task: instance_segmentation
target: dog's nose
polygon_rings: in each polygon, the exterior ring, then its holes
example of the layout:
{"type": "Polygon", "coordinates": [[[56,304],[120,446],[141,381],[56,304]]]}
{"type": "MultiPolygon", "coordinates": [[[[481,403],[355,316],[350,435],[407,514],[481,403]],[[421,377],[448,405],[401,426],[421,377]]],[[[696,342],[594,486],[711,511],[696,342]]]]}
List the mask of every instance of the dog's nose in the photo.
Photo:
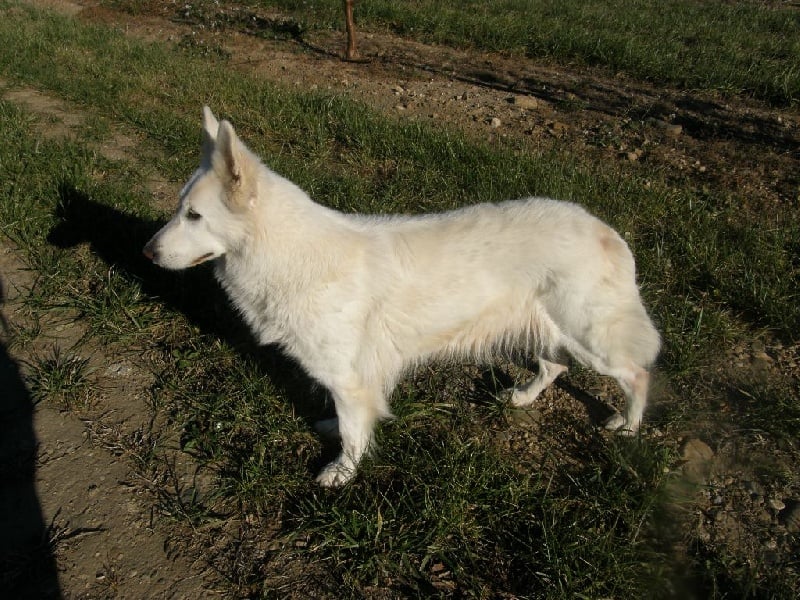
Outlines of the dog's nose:
{"type": "Polygon", "coordinates": [[[143,248],[142,252],[145,257],[150,260],[153,261],[155,257],[155,253],[150,243],[149,243],[143,248]]]}

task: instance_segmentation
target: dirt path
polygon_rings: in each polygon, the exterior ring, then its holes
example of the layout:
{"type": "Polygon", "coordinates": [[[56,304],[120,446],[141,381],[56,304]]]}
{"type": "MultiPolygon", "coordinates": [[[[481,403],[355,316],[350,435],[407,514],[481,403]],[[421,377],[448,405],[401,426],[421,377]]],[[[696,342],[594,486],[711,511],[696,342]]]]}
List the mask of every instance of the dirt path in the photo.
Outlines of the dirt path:
{"type": "MultiPolygon", "coordinates": [[[[231,64],[291,87],[317,87],[346,94],[397,117],[453,125],[489,142],[512,137],[541,150],[566,146],[591,158],[616,162],[633,173],[647,161],[667,176],[714,190],[739,190],[748,210],[761,210],[777,203],[799,203],[800,115],[797,111],[772,109],[748,100],[733,101],[642,84],[622,77],[605,77],[584,69],[569,70],[514,58],[427,46],[376,33],[363,33],[359,49],[371,60],[366,64],[344,64],[336,56],[343,42],[340,35],[318,32],[300,41],[269,41],[216,27],[176,21],[173,3],[164,3],[164,14],[133,17],[107,10],[94,1],[43,0],[32,2],[84,19],[119,24],[128,34],[155,40],[190,40],[193,45],[230,52],[231,64]]],[[[19,434],[2,443],[3,456],[20,456],[24,465],[19,485],[9,487],[3,501],[28,511],[4,510],[0,530],[16,531],[19,538],[7,540],[7,547],[30,537],[43,541],[30,549],[43,555],[43,573],[31,575],[27,597],[108,598],[200,598],[221,596],[223,587],[200,561],[171,551],[166,526],[152,517],[154,500],[147,482],[132,469],[126,438],[153,435],[147,393],[152,378],[142,361],[120,349],[87,344],[80,325],[66,317],[28,344],[9,343],[10,334],[31,327],[20,299],[33,277],[8,244],[0,248],[0,312],[7,327],[0,346],[0,389],[13,391],[0,404],[7,427],[19,434]],[[53,405],[34,404],[23,382],[31,359],[54,350],[88,361],[101,401],[77,411],[62,411],[53,405]]],[[[73,136],[86,119],[80,110],[32,89],[12,88],[0,83],[4,98],[50,118],[41,136],[73,136]]],[[[134,160],[135,136],[120,130],[96,149],[108,158],[134,160]]],[[[154,177],[153,193],[168,206],[178,187],[154,177]]],[[[744,349],[741,360],[752,363],[760,349],[744,349]]],[[[192,477],[190,465],[181,465],[183,477],[192,477]]]]}
{"type": "MultiPolygon", "coordinates": [[[[132,467],[129,438],[153,435],[148,395],[153,378],[138,356],[120,348],[99,345],[85,335],[85,327],[70,314],[31,315],[22,300],[32,286],[34,277],[7,242],[0,245],[0,320],[3,324],[0,361],[0,388],[4,391],[1,407],[6,430],[15,434],[2,445],[3,465],[18,457],[24,466],[17,484],[3,489],[0,531],[9,532],[2,547],[3,567],[34,565],[43,572],[24,574],[17,579],[25,584],[17,593],[26,598],[159,598],[192,599],[218,596],[202,564],[170,551],[169,532],[154,519],[152,487],[132,467]],[[22,381],[31,377],[37,361],[59,359],[85,361],[90,378],[92,402],[61,407],[49,402],[37,403],[22,381]],[[25,336],[33,328],[41,333],[25,336]]],[[[48,118],[42,121],[41,138],[75,137],[86,116],[63,102],[31,88],[6,89],[2,97],[48,118]]],[[[108,158],[135,160],[130,152],[136,141],[119,130],[96,149],[108,158]]],[[[163,181],[153,181],[153,193],[166,194],[163,181]]]]}
{"type": "MultiPolygon", "coordinates": [[[[372,107],[401,118],[455,126],[479,138],[491,141],[506,138],[518,139],[533,149],[570,148],[571,152],[621,164],[635,174],[640,164],[656,165],[668,178],[692,180],[697,186],[740,191],[754,209],[768,208],[775,202],[798,202],[797,162],[800,157],[800,111],[776,108],[746,99],[724,99],[710,93],[691,92],[632,80],[621,74],[610,75],[598,69],[562,67],[516,57],[426,45],[381,33],[362,32],[359,44],[367,64],[341,62],[342,34],[335,32],[311,32],[298,40],[268,40],[269,22],[280,22],[280,16],[219,8],[219,18],[182,13],[169,3],[158,4],[149,14],[132,16],[107,10],[88,0],[82,18],[116,24],[128,34],[149,39],[176,42],[205,51],[229,54],[231,65],[289,87],[326,90],[347,95],[372,107]],[[248,21],[254,22],[249,35],[223,26],[224,20],[248,21]]],[[[57,0],[56,5],[75,5],[57,0]]]]}

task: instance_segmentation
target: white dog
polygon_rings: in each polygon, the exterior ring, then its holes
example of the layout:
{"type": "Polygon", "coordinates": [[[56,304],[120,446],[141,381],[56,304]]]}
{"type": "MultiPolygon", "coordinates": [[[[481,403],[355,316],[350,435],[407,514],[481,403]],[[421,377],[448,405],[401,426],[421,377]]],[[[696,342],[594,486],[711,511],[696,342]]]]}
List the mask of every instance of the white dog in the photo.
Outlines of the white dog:
{"type": "Polygon", "coordinates": [[[488,360],[498,351],[514,348],[539,358],[536,378],[512,391],[515,406],[528,406],[566,367],[560,361],[566,352],[602,374],[616,378],[628,398],[624,414],[614,414],[605,426],[630,435],[638,430],[647,399],[649,372],[660,348],[660,338],[644,309],[636,283],[634,260],[627,245],[616,232],[575,204],[541,198],[477,205],[441,214],[414,216],[367,216],[343,214],[314,203],[299,187],[268,169],[243,145],[228,122],[219,122],[206,106],[202,164],[182,190],[177,214],[145,245],[144,254],[165,269],[182,269],[214,259],[216,276],[261,343],[278,343],[333,394],[342,446],[341,455],[321,471],[317,481],[326,487],[347,483],[370,444],[376,421],[390,417],[388,398],[403,372],[423,361],[437,357],[488,360]]]}

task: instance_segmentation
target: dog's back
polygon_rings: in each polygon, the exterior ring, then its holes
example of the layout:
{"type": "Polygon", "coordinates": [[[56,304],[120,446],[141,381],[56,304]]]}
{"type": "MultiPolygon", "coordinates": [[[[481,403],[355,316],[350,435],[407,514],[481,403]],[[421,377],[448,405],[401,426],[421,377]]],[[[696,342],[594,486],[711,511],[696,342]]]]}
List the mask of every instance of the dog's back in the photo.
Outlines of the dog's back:
{"type": "Polygon", "coordinates": [[[381,327],[399,348],[407,349],[408,361],[438,354],[488,357],[496,347],[517,347],[538,355],[557,355],[561,334],[574,337],[596,347],[586,335],[598,337],[598,323],[606,323],[619,334],[620,328],[643,332],[641,336],[621,336],[619,347],[608,354],[635,358],[644,365],[650,365],[658,351],[658,337],[639,301],[633,257],[624,241],[610,228],[577,205],[543,198],[534,198],[497,204],[483,204],[442,214],[415,217],[357,218],[358,227],[370,241],[366,267],[369,289],[365,291],[381,309],[371,313],[384,322],[381,327]]]}

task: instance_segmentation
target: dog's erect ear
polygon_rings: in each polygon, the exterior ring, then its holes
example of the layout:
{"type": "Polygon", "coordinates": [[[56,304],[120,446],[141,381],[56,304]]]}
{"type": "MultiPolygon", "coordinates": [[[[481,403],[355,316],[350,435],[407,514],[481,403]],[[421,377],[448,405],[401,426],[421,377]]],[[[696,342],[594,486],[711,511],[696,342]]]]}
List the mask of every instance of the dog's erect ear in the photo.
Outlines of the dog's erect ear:
{"type": "Polygon", "coordinates": [[[204,135],[208,137],[211,141],[215,141],[218,133],[219,123],[211,110],[208,106],[203,106],[203,129],[204,135]]]}
{"type": "Polygon", "coordinates": [[[203,157],[209,157],[213,151],[218,133],[219,125],[218,121],[208,106],[203,106],[203,123],[202,146],[203,157]]]}
{"type": "Polygon", "coordinates": [[[216,143],[214,148],[213,163],[215,167],[233,189],[240,186],[242,182],[242,177],[243,161],[245,160],[244,149],[231,124],[227,121],[223,120],[219,125],[216,143]]]}

